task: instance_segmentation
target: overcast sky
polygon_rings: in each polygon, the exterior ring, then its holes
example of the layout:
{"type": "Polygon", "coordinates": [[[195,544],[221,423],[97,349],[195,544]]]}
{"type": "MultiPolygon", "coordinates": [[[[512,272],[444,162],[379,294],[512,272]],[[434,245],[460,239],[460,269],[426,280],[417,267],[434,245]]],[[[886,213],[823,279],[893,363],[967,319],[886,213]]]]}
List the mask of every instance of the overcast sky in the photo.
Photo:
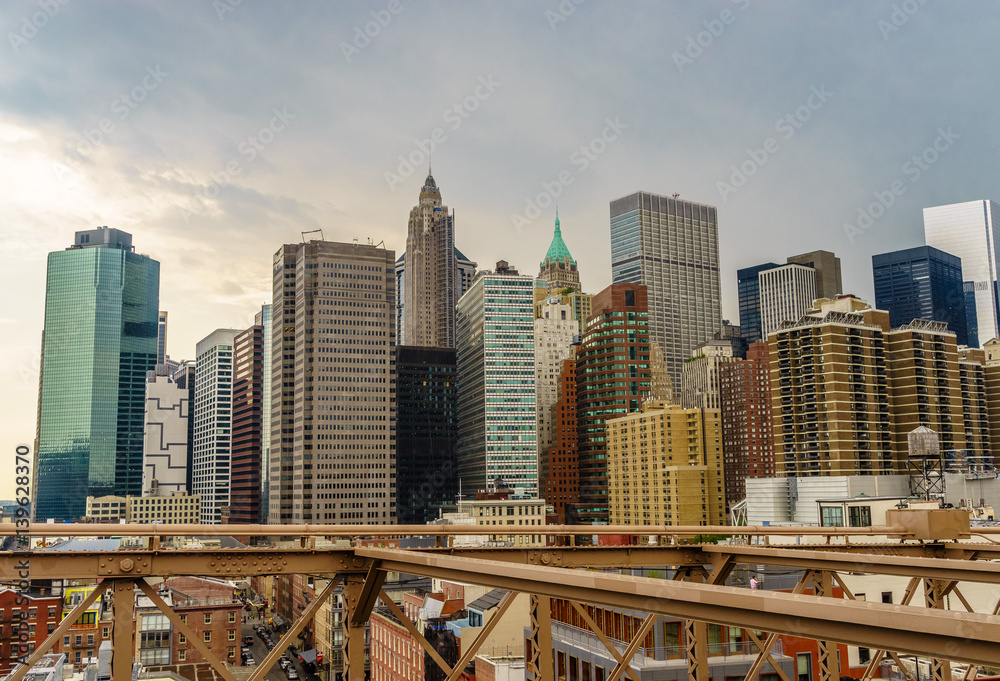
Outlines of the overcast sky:
{"type": "Polygon", "coordinates": [[[34,441],[46,254],[70,245],[74,231],[106,225],[132,232],[136,249],[161,261],[160,308],[170,312],[168,353],[177,359],[193,357],[196,342],[217,327],[245,327],[270,296],[271,258],[282,243],[298,242],[303,231],[322,229],[326,240],[373,240],[401,253],[409,214],[426,173],[426,139],[433,141],[434,174],[446,204],[457,212],[456,245],[483,268],[504,257],[524,272],[535,273],[548,245],[557,203],[564,237],[579,265],[585,290],[595,293],[610,283],[609,201],[641,189],[718,206],[724,314],[737,322],[735,270],[814,249],[831,249],[843,259],[845,290],[872,299],[871,254],[922,244],[922,207],[996,197],[999,9],[993,2],[852,1],[624,2],[536,0],[521,2],[276,2],[221,0],[122,3],[96,0],[13,0],[0,4],[0,228],[4,243],[0,273],[7,296],[0,318],[0,498],[13,496],[13,448],[34,441]],[[870,222],[858,215],[881,196],[870,222]]]}

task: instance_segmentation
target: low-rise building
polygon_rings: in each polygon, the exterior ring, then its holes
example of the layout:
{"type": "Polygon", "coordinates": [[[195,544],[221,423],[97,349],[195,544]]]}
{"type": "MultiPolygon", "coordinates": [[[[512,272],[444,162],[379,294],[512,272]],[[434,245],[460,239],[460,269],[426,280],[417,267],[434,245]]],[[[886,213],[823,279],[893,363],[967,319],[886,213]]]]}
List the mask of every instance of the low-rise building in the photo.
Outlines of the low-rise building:
{"type": "Polygon", "coordinates": [[[123,521],[129,523],[191,524],[200,522],[200,495],[192,495],[182,492],[173,492],[168,496],[118,496],[110,495],[99,497],[87,496],[86,509],[87,518],[94,522],[118,523],[123,521]]]}
{"type": "Polygon", "coordinates": [[[461,514],[467,514],[475,519],[478,525],[491,528],[488,541],[492,543],[503,543],[514,546],[541,546],[546,544],[546,537],[542,535],[520,534],[504,534],[503,526],[529,527],[533,526],[540,527],[546,525],[546,503],[544,499],[513,494],[509,489],[501,488],[496,492],[478,494],[476,499],[459,501],[457,511],[461,514]]]}

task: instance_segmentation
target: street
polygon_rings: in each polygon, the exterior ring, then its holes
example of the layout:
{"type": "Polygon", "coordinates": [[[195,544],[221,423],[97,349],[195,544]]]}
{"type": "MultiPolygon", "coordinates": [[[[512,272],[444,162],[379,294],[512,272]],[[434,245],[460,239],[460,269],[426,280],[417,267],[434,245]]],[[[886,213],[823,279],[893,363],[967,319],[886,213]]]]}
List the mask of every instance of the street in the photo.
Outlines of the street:
{"type": "MultiPolygon", "coordinates": [[[[266,626],[266,622],[259,619],[250,619],[251,613],[247,613],[248,621],[242,625],[241,638],[248,636],[253,637],[253,642],[249,647],[254,660],[258,666],[263,662],[269,651],[262,640],[253,629],[254,625],[261,624],[266,626]]],[[[286,675],[277,662],[268,672],[265,677],[269,681],[289,681],[286,675]]],[[[309,679],[311,675],[305,673],[297,657],[293,655],[286,650],[285,655],[292,660],[292,665],[302,681],[309,679]]],[[[278,644],[279,637],[277,633],[271,635],[273,643],[278,644]]]]}

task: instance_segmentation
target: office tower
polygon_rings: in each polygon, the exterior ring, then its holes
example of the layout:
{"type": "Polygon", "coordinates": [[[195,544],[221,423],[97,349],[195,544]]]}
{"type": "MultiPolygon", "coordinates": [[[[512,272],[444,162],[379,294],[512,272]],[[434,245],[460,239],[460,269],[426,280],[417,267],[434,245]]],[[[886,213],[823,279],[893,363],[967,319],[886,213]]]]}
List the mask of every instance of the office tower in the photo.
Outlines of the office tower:
{"type": "Polygon", "coordinates": [[[885,333],[888,329],[888,312],[870,309],[864,302],[854,298],[845,298],[825,305],[815,313],[792,325],[787,325],[769,336],[768,349],[771,372],[771,387],[775,466],[777,475],[804,477],[818,475],[877,475],[903,472],[893,454],[892,429],[886,362],[885,333]]]}
{"type": "MultiPolygon", "coordinates": [[[[580,337],[580,324],[572,317],[573,310],[569,305],[561,303],[559,297],[553,297],[548,304],[543,307],[542,316],[534,320],[535,372],[538,451],[540,457],[544,459],[547,450],[553,443],[552,420],[552,408],[559,399],[560,376],[564,360],[572,358],[580,337]]],[[[540,470],[545,470],[543,462],[540,470]]]]}
{"type": "Polygon", "coordinates": [[[741,333],[750,343],[762,340],[759,273],[780,266],[774,263],[767,263],[737,270],[738,286],[738,297],[741,333]]]}
{"type": "Polygon", "coordinates": [[[613,283],[633,283],[647,285],[649,301],[649,340],[661,346],[674,385],[680,386],[683,363],[694,347],[709,338],[719,329],[722,320],[719,264],[718,229],[715,207],[644,192],[637,193],[611,202],[611,246],[613,283]]]}
{"type": "Polygon", "coordinates": [[[73,246],[48,255],[37,425],[33,507],[36,520],[72,520],[84,516],[86,496],[141,494],[146,373],[156,365],[159,279],[159,262],[135,252],[130,233],[102,227],[76,233],[73,246]]]}
{"type": "Polygon", "coordinates": [[[983,368],[984,392],[987,411],[987,421],[989,425],[990,452],[995,462],[1000,460],[1000,339],[993,339],[983,344],[985,359],[983,368]]]}
{"type": "Polygon", "coordinates": [[[692,350],[691,357],[685,362],[682,374],[681,406],[686,409],[701,407],[705,409],[720,409],[720,392],[719,373],[723,364],[741,361],[734,354],[732,342],[721,338],[712,338],[692,350]]]}
{"type": "Polygon", "coordinates": [[[759,273],[760,308],[761,312],[761,335],[763,340],[767,339],[768,335],[779,328],[783,322],[795,322],[812,307],[813,302],[816,298],[816,270],[810,267],[796,264],[790,264],[766,270],[759,273]]]}
{"type": "Polygon", "coordinates": [[[456,281],[457,268],[454,239],[454,215],[449,215],[447,206],[442,205],[441,193],[430,172],[419,194],[419,203],[410,211],[405,257],[405,270],[410,273],[404,289],[405,324],[401,338],[401,345],[450,348],[455,346],[454,312],[457,291],[462,285],[456,281]]]}
{"type": "Polygon", "coordinates": [[[536,432],[533,277],[519,274],[504,261],[499,261],[494,272],[481,272],[468,292],[460,299],[457,310],[458,417],[458,466],[463,491],[471,492],[493,488],[498,477],[520,494],[538,496],[538,458],[536,432]]]}
{"type": "Polygon", "coordinates": [[[399,346],[397,350],[396,425],[396,499],[398,523],[403,524],[424,524],[438,517],[440,507],[453,504],[458,494],[458,472],[456,456],[457,422],[456,418],[457,380],[456,353],[455,349],[399,346]]]}
{"type": "Polygon", "coordinates": [[[167,361],[166,349],[167,329],[168,313],[165,311],[158,311],[158,318],[157,347],[157,364],[165,364],[167,361]]]}
{"type": "Polygon", "coordinates": [[[186,391],[189,408],[189,415],[187,422],[186,488],[189,492],[193,487],[193,465],[194,433],[194,421],[193,410],[195,402],[196,362],[189,360],[180,361],[178,368],[170,375],[178,388],[186,391]]]}
{"type": "Polygon", "coordinates": [[[968,334],[969,318],[975,326],[975,308],[966,309],[961,260],[929,245],[876,255],[872,257],[876,307],[889,311],[891,327],[898,327],[917,319],[945,322],[955,334],[958,344],[979,347],[978,339],[968,334]]]}
{"type": "Polygon", "coordinates": [[[394,523],[396,516],[395,500],[396,354],[394,253],[378,246],[313,240],[305,243],[283,245],[274,257],[272,327],[275,333],[272,345],[270,523],[359,524],[394,523]]]}
{"type": "Polygon", "coordinates": [[[166,366],[161,363],[154,370],[147,373],[145,404],[145,422],[143,456],[143,475],[142,496],[168,496],[173,492],[187,493],[188,451],[188,437],[191,403],[187,389],[180,386],[166,373],[166,366]]]}
{"type": "Polygon", "coordinates": [[[751,344],[745,360],[720,366],[720,395],[723,436],[723,464],[727,509],[746,498],[746,478],[773,477],[775,473],[773,428],[768,345],[762,341],[751,344]]]}
{"type": "Polygon", "coordinates": [[[1000,336],[1000,295],[998,291],[998,256],[1000,249],[996,221],[1000,205],[991,200],[978,200],[969,202],[925,208],[923,212],[926,244],[957,257],[961,260],[967,316],[967,332],[969,340],[976,339],[980,345],[993,338],[1000,336]]]}
{"type": "Polygon", "coordinates": [[[819,250],[789,257],[786,262],[790,264],[799,264],[812,268],[815,272],[816,298],[826,298],[832,300],[843,293],[841,266],[840,259],[828,251],[819,250]]]}
{"type": "Polygon", "coordinates": [[[196,344],[196,386],[194,408],[194,435],[192,459],[192,494],[200,495],[202,524],[220,524],[222,517],[222,508],[230,504],[232,428],[233,372],[234,364],[233,349],[235,336],[241,331],[234,329],[217,329],[196,344]]]}
{"type": "Polygon", "coordinates": [[[577,518],[571,513],[567,515],[567,510],[575,508],[579,501],[578,442],[578,418],[576,392],[576,364],[575,357],[562,361],[559,382],[559,398],[551,408],[552,442],[540,461],[542,497],[553,506],[555,524],[576,524],[577,518]]]}
{"type": "Polygon", "coordinates": [[[586,324],[576,362],[577,376],[579,503],[567,510],[579,523],[607,522],[608,508],[607,445],[605,435],[605,423],[608,419],[639,411],[641,403],[650,394],[650,348],[647,293],[647,287],[640,284],[612,284],[593,299],[594,313],[586,324]]]}
{"type": "Polygon", "coordinates": [[[607,431],[609,524],[616,525],[720,525],[725,524],[725,498],[723,488],[722,431],[718,409],[692,409],[656,402],[646,402],[641,412],[607,420],[607,431]]]}
{"type": "Polygon", "coordinates": [[[576,261],[572,257],[562,238],[560,223],[557,212],[555,222],[554,235],[544,259],[540,264],[540,271],[537,278],[546,282],[548,295],[554,295],[559,294],[568,289],[578,292],[581,290],[579,274],[576,261]]]}
{"type": "MultiPolygon", "coordinates": [[[[456,269],[454,280],[456,285],[455,302],[470,288],[478,270],[477,263],[469,259],[456,247],[454,252],[456,269]]],[[[405,287],[406,253],[404,252],[397,259],[395,264],[397,307],[397,329],[402,330],[405,326],[405,287]]]]}
{"type": "Polygon", "coordinates": [[[272,340],[273,334],[271,312],[272,306],[268,304],[263,304],[260,311],[255,314],[255,325],[263,327],[263,362],[262,385],[261,426],[261,485],[260,489],[261,499],[261,523],[267,523],[270,509],[270,473],[271,421],[272,340]]]}
{"type": "Polygon", "coordinates": [[[263,449],[263,435],[265,380],[265,348],[265,327],[259,323],[235,335],[233,343],[234,354],[232,412],[232,454],[229,514],[229,522],[235,524],[257,524],[261,523],[264,508],[262,494],[264,462],[263,449]]]}

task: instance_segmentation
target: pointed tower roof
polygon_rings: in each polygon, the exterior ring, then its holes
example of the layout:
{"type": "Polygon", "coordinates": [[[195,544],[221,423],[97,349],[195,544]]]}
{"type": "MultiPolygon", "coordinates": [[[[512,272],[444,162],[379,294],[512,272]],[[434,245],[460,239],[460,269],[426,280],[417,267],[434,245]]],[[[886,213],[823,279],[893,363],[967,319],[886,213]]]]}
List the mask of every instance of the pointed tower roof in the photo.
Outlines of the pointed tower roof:
{"type": "Polygon", "coordinates": [[[560,223],[557,210],[556,214],[554,234],[553,238],[545,257],[539,265],[544,268],[545,264],[550,261],[559,261],[568,258],[572,265],[576,265],[576,261],[572,257],[567,247],[562,238],[560,223]]]}

